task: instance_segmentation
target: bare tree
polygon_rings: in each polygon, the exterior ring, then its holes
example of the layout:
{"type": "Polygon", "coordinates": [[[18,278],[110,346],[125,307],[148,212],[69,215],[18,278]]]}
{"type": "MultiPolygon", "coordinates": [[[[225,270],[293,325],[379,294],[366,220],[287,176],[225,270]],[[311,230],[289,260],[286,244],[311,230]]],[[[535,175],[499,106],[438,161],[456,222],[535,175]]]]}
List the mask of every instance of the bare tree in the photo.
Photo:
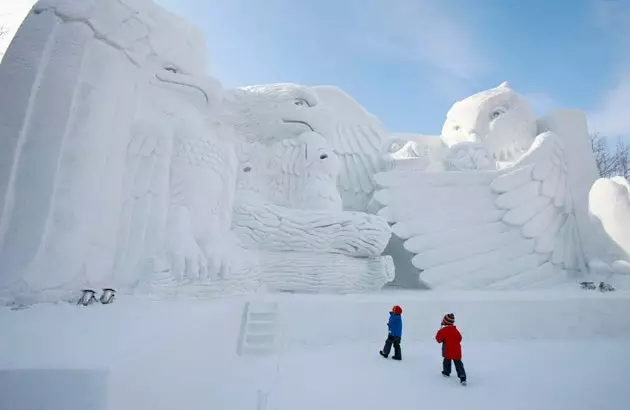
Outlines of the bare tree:
{"type": "Polygon", "coordinates": [[[615,175],[622,176],[626,178],[630,178],[630,147],[626,143],[619,139],[615,148],[615,153],[614,153],[616,169],[615,175]]]}
{"type": "Polygon", "coordinates": [[[609,177],[614,176],[616,166],[615,161],[615,157],[609,150],[607,138],[596,133],[591,135],[591,144],[597,167],[598,168],[600,177],[609,177]]]}
{"type": "Polygon", "coordinates": [[[630,146],[625,143],[622,139],[618,139],[614,149],[610,149],[607,138],[598,134],[593,134],[591,137],[591,144],[593,152],[599,172],[600,177],[624,176],[626,178],[630,178],[630,146]]]}

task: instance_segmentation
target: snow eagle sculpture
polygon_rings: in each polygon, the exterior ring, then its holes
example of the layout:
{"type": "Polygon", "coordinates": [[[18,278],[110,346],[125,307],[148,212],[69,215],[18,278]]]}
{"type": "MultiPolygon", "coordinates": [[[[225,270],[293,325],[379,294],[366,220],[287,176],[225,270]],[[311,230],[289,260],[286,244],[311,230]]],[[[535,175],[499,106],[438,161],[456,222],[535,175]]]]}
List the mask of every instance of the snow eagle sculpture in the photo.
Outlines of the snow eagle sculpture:
{"type": "Polygon", "coordinates": [[[505,83],[496,88],[482,92],[455,104],[450,111],[444,126],[444,141],[451,151],[466,143],[464,150],[486,152],[476,158],[481,166],[451,171],[429,172],[401,169],[379,174],[376,178],[379,188],[374,198],[384,206],[378,213],[393,224],[393,232],[404,240],[404,248],[414,254],[411,263],[421,271],[421,279],[433,287],[464,288],[517,288],[552,285],[567,280],[564,272],[586,271],[584,239],[588,224],[585,220],[588,190],[596,172],[588,143],[588,130],[582,113],[561,110],[532,123],[533,109],[505,83]],[[506,162],[501,166],[488,168],[488,159],[506,162]]]}
{"type": "Polygon", "coordinates": [[[367,211],[376,187],[374,180],[376,173],[391,169],[392,164],[384,159],[384,154],[388,152],[392,141],[383,125],[377,117],[370,113],[348,94],[336,87],[330,86],[315,86],[313,88],[328,115],[330,131],[330,142],[341,164],[341,168],[338,186],[341,193],[345,210],[367,211]]]}
{"type": "Polygon", "coordinates": [[[285,186],[294,186],[299,176],[282,161],[293,163],[302,153],[303,147],[297,136],[308,131],[317,133],[324,137],[336,155],[339,166],[338,186],[343,202],[344,209],[350,211],[366,211],[375,189],[374,174],[388,169],[383,154],[390,140],[386,130],[377,118],[368,112],[355,100],[339,88],[331,86],[321,86],[309,87],[297,84],[281,83],[244,87],[233,91],[226,97],[227,103],[224,118],[233,125],[237,132],[254,145],[245,150],[261,149],[256,144],[268,145],[271,140],[282,140],[273,150],[271,161],[277,162],[276,167],[282,171],[282,180],[274,181],[285,186]],[[277,133],[285,133],[281,138],[277,133]]]}
{"type": "MultiPolygon", "coordinates": [[[[348,277],[338,270],[324,273],[306,286],[309,291],[340,290],[340,283],[346,291],[380,288],[391,272],[387,261],[376,256],[391,233],[387,223],[378,217],[341,213],[334,222],[344,226],[341,236],[321,213],[315,228],[304,214],[314,215],[311,209],[297,215],[287,204],[276,205],[276,198],[269,198],[269,207],[285,222],[286,234],[303,233],[312,243],[296,261],[284,258],[284,253],[265,253],[257,266],[255,252],[245,249],[233,232],[235,200],[254,195],[261,185],[242,189],[247,168],[240,160],[239,148],[279,144],[286,138],[297,138],[311,128],[288,121],[268,125],[272,132],[235,130],[223,121],[225,93],[218,81],[205,75],[205,44],[199,31],[147,0],[96,0],[88,1],[42,0],[35,6],[17,34],[0,67],[0,87],[10,98],[0,99],[0,296],[26,303],[41,300],[58,300],[83,288],[114,287],[122,292],[135,291],[142,285],[151,292],[170,291],[207,295],[211,287],[221,292],[234,285],[241,289],[259,286],[259,272],[288,260],[277,288],[306,283],[295,272],[295,265],[314,266],[319,258],[332,267],[338,255],[325,253],[314,255],[313,247],[349,254],[348,277]]],[[[297,192],[304,198],[320,192],[339,204],[326,186],[336,172],[334,161],[325,164],[316,161],[296,164],[296,170],[311,177],[297,192]]],[[[268,149],[250,157],[263,165],[250,174],[269,181],[268,149]]],[[[328,151],[328,139],[302,138],[316,151],[328,151]]],[[[282,112],[278,99],[249,112],[282,112]]],[[[255,220],[253,225],[241,224],[261,238],[269,233],[255,220]]],[[[300,104],[291,95],[289,102],[292,109],[300,104]]],[[[283,195],[294,190],[284,187],[276,191],[283,195]]],[[[260,124],[250,119],[241,124],[260,124]]]]}
{"type": "Polygon", "coordinates": [[[0,67],[0,86],[11,98],[2,99],[0,154],[0,288],[15,296],[37,301],[50,296],[52,300],[84,287],[113,287],[127,292],[152,272],[151,261],[164,245],[169,267],[176,275],[194,276],[217,275],[229,261],[223,245],[230,229],[231,209],[237,164],[230,132],[217,121],[222,92],[219,82],[205,75],[205,45],[199,30],[146,0],[101,0],[85,1],[44,0],[35,5],[18,32],[0,67]]]}
{"type": "MultiPolygon", "coordinates": [[[[239,138],[239,169],[233,227],[247,247],[257,249],[264,282],[271,288],[295,291],[318,291],[317,287],[340,291],[380,288],[394,276],[390,258],[380,256],[392,234],[386,221],[375,215],[347,210],[342,203],[344,192],[337,190],[344,172],[357,172],[355,168],[344,169],[333,143],[341,137],[336,130],[337,119],[318,97],[312,88],[294,84],[271,84],[238,89],[227,95],[224,118],[233,125],[239,138]]],[[[375,141],[374,150],[363,154],[358,149],[356,157],[373,155],[377,160],[380,148],[375,141]]],[[[363,203],[356,205],[363,208],[372,194],[369,190],[363,193],[363,203]]],[[[357,140],[362,137],[358,134],[350,134],[357,140]]],[[[367,180],[372,181],[372,175],[367,175],[367,180]]]]}

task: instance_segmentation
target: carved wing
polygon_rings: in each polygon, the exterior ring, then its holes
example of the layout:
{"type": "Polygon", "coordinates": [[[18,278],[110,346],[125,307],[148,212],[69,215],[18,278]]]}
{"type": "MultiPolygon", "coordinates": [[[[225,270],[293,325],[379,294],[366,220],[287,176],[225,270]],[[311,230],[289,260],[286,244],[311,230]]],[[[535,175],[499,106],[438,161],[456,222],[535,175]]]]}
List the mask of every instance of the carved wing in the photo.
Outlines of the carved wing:
{"type": "Polygon", "coordinates": [[[362,211],[366,210],[375,189],[374,175],[382,170],[382,153],[388,137],[387,132],[382,124],[376,117],[365,110],[360,104],[347,94],[338,88],[329,86],[317,86],[313,88],[329,116],[334,120],[330,126],[332,146],[339,159],[340,164],[339,187],[345,210],[362,211]]]}
{"type": "Polygon", "coordinates": [[[558,273],[563,269],[580,269],[584,267],[584,259],[572,206],[572,198],[567,181],[567,172],[562,141],[556,134],[548,132],[538,136],[528,153],[512,166],[498,171],[424,173],[412,170],[403,170],[380,173],[376,178],[380,188],[375,198],[384,205],[379,214],[394,224],[393,232],[405,240],[404,247],[415,255],[412,259],[413,265],[422,270],[421,278],[436,287],[465,288],[510,288],[529,287],[563,281],[563,277],[558,273]]]}

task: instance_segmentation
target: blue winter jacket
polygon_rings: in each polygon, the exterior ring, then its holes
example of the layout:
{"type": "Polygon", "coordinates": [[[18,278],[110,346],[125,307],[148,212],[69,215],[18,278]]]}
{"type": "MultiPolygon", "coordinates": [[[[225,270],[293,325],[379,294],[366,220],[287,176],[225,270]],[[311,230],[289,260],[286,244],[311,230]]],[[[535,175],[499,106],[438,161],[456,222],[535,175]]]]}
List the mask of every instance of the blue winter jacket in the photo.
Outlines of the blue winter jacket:
{"type": "Polygon", "coordinates": [[[392,336],[397,337],[401,337],[402,335],[402,320],[401,315],[394,314],[393,312],[390,312],[390,316],[388,324],[389,331],[389,335],[392,336]]]}

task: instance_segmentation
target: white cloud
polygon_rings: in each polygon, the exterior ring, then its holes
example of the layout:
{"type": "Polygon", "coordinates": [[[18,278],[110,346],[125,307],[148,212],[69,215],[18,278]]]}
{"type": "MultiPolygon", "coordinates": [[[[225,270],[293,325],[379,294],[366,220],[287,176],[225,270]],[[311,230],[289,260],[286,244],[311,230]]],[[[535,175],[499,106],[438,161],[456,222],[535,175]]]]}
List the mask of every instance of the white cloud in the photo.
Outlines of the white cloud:
{"type": "Polygon", "coordinates": [[[620,75],[616,84],[610,89],[605,92],[602,99],[595,110],[590,113],[590,125],[593,130],[605,136],[625,136],[630,137],[630,69],[628,69],[620,75]]]}
{"type": "Polygon", "coordinates": [[[379,2],[373,7],[368,7],[364,10],[363,17],[365,27],[355,34],[363,45],[397,59],[424,64],[439,72],[460,80],[469,80],[487,71],[490,65],[475,41],[476,32],[456,10],[445,10],[443,3],[420,0],[395,0],[390,2],[379,2]]]}
{"type": "Polygon", "coordinates": [[[592,0],[594,21],[593,21],[596,26],[617,36],[617,41],[624,43],[630,42],[630,28],[627,23],[630,23],[630,4],[625,0],[592,0]]]}

